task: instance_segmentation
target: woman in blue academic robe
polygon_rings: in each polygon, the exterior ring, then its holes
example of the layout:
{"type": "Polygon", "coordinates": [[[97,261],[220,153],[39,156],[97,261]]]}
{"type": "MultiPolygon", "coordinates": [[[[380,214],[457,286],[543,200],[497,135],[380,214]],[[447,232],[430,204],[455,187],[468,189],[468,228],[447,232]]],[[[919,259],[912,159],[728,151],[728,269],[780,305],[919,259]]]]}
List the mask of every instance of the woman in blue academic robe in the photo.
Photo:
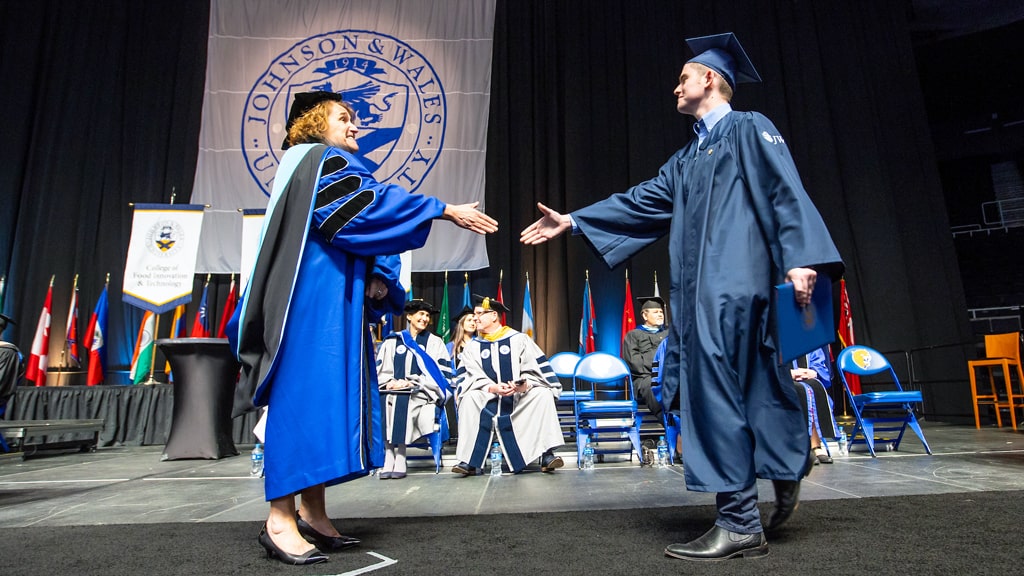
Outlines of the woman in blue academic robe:
{"type": "Polygon", "coordinates": [[[442,218],[481,234],[496,230],[496,221],[477,211],[476,204],[448,205],[434,198],[409,193],[398,186],[378,183],[355,154],[358,149],[353,110],[334,92],[297,93],[289,115],[285,148],[269,204],[257,259],[239,316],[238,353],[242,366],[241,389],[252,391],[253,405],[268,406],[265,440],[265,492],[271,511],[258,540],[270,556],[291,564],[308,564],[327,560],[323,552],[349,547],[359,541],[339,534],[326,515],[324,488],[363,476],[383,463],[380,404],[367,316],[400,311],[406,295],[398,280],[400,253],[424,245],[433,219],[442,218]],[[303,495],[296,512],[295,493],[303,495]]]}

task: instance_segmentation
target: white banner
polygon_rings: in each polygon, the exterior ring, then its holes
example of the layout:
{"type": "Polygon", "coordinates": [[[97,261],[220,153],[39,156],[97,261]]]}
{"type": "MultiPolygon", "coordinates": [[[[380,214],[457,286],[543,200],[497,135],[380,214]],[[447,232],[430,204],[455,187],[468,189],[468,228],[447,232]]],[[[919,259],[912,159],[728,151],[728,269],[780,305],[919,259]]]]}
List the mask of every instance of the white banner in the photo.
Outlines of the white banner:
{"type": "Polygon", "coordinates": [[[199,241],[203,222],[203,205],[136,204],[123,284],[123,301],[157,314],[168,311],[191,300],[199,241]]]}
{"type": "MultiPolygon", "coordinates": [[[[451,203],[484,202],[485,153],[495,0],[212,0],[206,86],[197,168],[192,202],[210,205],[198,266],[201,272],[240,272],[241,221],[238,209],[265,207],[280,157],[286,119],[294,92],[328,90],[342,94],[356,111],[360,152],[377,179],[451,203]]],[[[414,259],[416,271],[471,270],[489,266],[483,237],[447,224],[438,224],[414,259]]]]}
{"type": "Polygon", "coordinates": [[[242,221],[240,266],[240,275],[239,294],[243,294],[254,266],[265,218],[265,209],[247,209],[242,211],[242,221]]]}

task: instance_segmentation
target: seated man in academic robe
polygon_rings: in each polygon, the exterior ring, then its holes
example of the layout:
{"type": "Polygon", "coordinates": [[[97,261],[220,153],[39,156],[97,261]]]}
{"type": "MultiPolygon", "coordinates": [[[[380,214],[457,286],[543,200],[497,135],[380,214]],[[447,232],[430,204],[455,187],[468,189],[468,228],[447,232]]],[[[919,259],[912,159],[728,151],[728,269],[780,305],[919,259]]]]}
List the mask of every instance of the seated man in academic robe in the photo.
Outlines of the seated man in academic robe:
{"type": "Polygon", "coordinates": [[[647,406],[653,416],[660,421],[662,408],[652,389],[652,362],[658,347],[668,334],[664,311],[664,300],[657,296],[636,298],[643,304],[641,312],[643,324],[637,328],[626,333],[622,345],[622,357],[630,369],[636,398],[647,406]]]}
{"type": "Polygon", "coordinates": [[[452,471],[463,476],[474,475],[481,469],[494,441],[500,442],[505,462],[514,474],[521,471],[539,456],[543,473],[563,466],[563,460],[552,451],[563,443],[555,403],[561,392],[561,385],[550,366],[545,355],[530,337],[501,324],[500,314],[511,312],[502,303],[493,299],[474,295],[474,314],[477,320],[477,336],[465,346],[458,370],[456,395],[458,422],[457,464],[452,471]]]}

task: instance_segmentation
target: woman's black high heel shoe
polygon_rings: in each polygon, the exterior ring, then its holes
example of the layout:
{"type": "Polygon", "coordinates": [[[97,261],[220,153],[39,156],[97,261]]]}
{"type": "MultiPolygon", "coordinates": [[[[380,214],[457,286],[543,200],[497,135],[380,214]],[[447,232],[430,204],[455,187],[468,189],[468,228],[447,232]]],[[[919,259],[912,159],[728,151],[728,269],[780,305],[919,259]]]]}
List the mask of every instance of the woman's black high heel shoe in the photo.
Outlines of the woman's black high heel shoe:
{"type": "Polygon", "coordinates": [[[337,552],[360,544],[361,540],[352,537],[341,535],[336,537],[323,534],[318,531],[305,521],[296,513],[296,523],[300,534],[315,544],[319,548],[331,552],[337,552]]]}
{"type": "Polygon", "coordinates": [[[317,548],[315,548],[301,555],[295,555],[282,551],[272,540],[267,531],[266,524],[259,533],[258,540],[259,544],[266,550],[268,558],[275,558],[283,563],[293,565],[309,565],[324,562],[328,560],[328,556],[326,555],[317,548]]]}

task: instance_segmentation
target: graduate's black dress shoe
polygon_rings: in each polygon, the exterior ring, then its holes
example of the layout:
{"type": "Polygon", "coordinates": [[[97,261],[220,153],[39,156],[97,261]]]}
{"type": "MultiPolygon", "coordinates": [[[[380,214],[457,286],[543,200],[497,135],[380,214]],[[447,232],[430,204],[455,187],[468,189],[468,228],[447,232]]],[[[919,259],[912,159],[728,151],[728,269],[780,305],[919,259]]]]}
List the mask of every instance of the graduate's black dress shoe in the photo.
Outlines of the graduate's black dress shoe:
{"type": "Polygon", "coordinates": [[[666,547],[665,555],[670,557],[688,560],[703,561],[712,561],[725,560],[738,557],[747,558],[754,558],[768,555],[769,549],[764,533],[748,534],[735,533],[715,525],[712,529],[693,541],[683,544],[672,544],[666,547]]]}
{"type": "Polygon", "coordinates": [[[291,565],[304,565],[315,564],[327,561],[329,557],[322,552],[317,547],[301,555],[295,555],[285,552],[278,547],[270,538],[265,525],[259,534],[258,539],[259,544],[266,550],[268,558],[275,558],[283,563],[291,565]]]}
{"type": "Polygon", "coordinates": [[[821,463],[822,464],[832,464],[833,460],[824,448],[820,446],[812,450],[815,458],[816,459],[815,464],[821,463]]]}
{"type": "Polygon", "coordinates": [[[330,552],[337,552],[357,545],[361,542],[359,539],[343,535],[335,536],[330,536],[319,532],[297,514],[296,515],[296,522],[299,533],[305,538],[316,545],[319,549],[330,552]]]}
{"type": "Polygon", "coordinates": [[[773,480],[773,484],[776,497],[775,507],[771,515],[768,520],[764,525],[766,530],[773,530],[779,528],[783,523],[787,521],[797,508],[799,503],[799,499],[800,481],[780,480],[773,480]]]}

